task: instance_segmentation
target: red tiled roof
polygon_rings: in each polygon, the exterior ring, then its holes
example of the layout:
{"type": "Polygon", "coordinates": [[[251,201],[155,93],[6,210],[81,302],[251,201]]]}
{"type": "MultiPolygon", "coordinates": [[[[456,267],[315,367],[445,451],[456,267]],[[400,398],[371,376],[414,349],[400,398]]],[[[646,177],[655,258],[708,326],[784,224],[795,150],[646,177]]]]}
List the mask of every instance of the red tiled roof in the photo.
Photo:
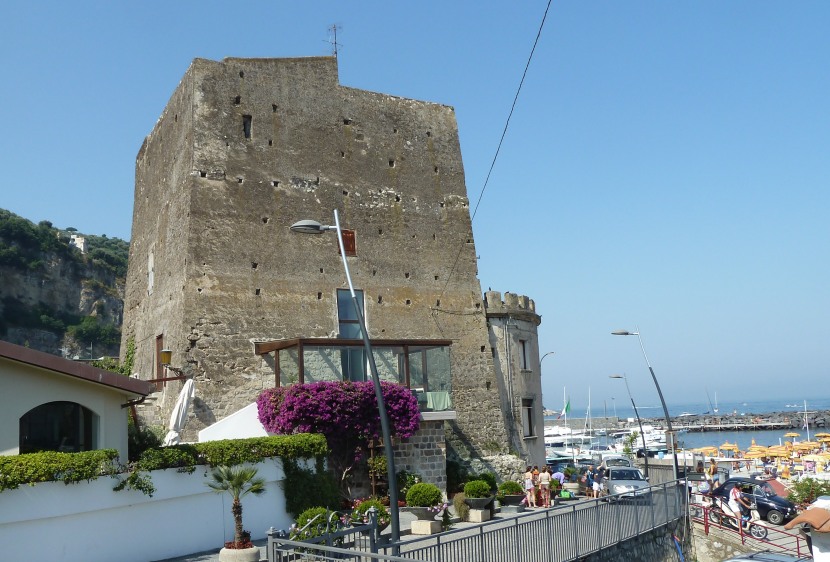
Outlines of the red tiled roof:
{"type": "Polygon", "coordinates": [[[52,371],[58,374],[77,378],[106,386],[111,388],[138,395],[147,396],[152,392],[152,384],[145,381],[129,377],[50,354],[24,347],[0,340],[0,359],[4,358],[17,362],[52,371]]]}

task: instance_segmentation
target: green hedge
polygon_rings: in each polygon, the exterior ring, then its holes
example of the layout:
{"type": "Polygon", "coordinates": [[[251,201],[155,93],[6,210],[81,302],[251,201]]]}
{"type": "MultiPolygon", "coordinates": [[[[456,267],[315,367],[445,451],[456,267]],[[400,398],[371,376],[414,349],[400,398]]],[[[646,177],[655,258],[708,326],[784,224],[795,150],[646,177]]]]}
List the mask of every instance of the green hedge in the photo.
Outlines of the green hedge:
{"type": "Polygon", "coordinates": [[[175,468],[182,472],[193,472],[198,465],[218,466],[222,465],[231,466],[246,463],[256,463],[266,458],[279,457],[289,460],[303,458],[317,458],[326,455],[328,451],[325,437],[321,435],[298,434],[234,440],[227,440],[153,448],[144,451],[138,461],[120,471],[116,468],[117,454],[116,450],[100,450],[77,453],[44,452],[0,457],[0,491],[17,488],[19,485],[50,481],[63,481],[68,484],[97,478],[104,475],[120,478],[114,490],[135,489],[151,496],[155,490],[149,475],[152,470],[175,468]]]}
{"type": "Polygon", "coordinates": [[[24,484],[33,485],[40,482],[61,481],[67,484],[93,480],[100,476],[115,473],[118,451],[109,449],[74,453],[65,453],[49,451],[10,456],[0,456],[0,490],[15,489],[24,484]]]}

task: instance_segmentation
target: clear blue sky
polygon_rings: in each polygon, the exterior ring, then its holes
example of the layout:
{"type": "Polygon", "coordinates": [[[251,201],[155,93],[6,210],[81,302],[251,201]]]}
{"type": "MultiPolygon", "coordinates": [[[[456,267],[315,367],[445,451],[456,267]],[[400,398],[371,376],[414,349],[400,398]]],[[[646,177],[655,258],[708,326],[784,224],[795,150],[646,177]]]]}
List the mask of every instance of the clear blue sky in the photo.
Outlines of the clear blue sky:
{"type": "MultiPolygon", "coordinates": [[[[555,351],[543,364],[545,404],[560,409],[565,386],[576,411],[584,411],[590,386],[594,406],[626,396],[622,382],[607,379],[611,373],[627,373],[637,404],[654,405],[658,401],[636,338],[612,337],[611,330],[638,328],[668,403],[702,402],[716,391],[721,400],[827,397],[830,357],[828,248],[830,244],[830,43],[828,2],[593,2],[561,1],[553,3],[506,138],[474,223],[482,288],[527,294],[543,317],[540,352],[555,351]]],[[[2,198],[0,206],[31,220],[128,239],[130,234],[135,155],[193,58],[317,56],[331,53],[327,28],[337,23],[342,85],[452,105],[456,107],[469,197],[476,204],[546,6],[543,0],[512,2],[244,2],[177,0],[173,2],[13,2],[5,8],[0,29],[2,198]]]]}

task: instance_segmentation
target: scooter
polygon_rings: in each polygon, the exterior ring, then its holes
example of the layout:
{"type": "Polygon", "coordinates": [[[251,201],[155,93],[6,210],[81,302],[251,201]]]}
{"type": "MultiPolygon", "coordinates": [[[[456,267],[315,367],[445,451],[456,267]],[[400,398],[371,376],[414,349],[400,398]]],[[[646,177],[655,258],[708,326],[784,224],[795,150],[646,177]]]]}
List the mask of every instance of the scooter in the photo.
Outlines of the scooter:
{"type": "Polygon", "coordinates": [[[739,514],[735,514],[724,499],[719,497],[712,497],[711,508],[709,512],[710,521],[737,532],[739,523],[742,531],[748,533],[753,537],[760,540],[766,539],[768,535],[767,527],[762,524],[758,523],[761,519],[755,503],[751,504],[750,509],[750,515],[746,516],[739,514]]]}

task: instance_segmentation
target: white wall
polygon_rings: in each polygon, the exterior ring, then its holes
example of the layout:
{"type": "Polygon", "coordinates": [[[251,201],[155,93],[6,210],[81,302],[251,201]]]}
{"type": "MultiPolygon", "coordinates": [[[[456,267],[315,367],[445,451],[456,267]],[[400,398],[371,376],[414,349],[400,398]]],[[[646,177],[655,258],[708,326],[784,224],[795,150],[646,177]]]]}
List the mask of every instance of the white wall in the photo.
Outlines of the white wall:
{"type": "Polygon", "coordinates": [[[19,453],[19,419],[31,409],[45,403],[56,401],[68,401],[77,403],[91,410],[98,418],[94,436],[95,449],[117,449],[122,460],[127,458],[127,410],[120,407],[131,398],[120,391],[98,384],[58,374],[48,370],[0,359],[0,429],[0,455],[13,455],[19,453]]]}
{"type": "MultiPolygon", "coordinates": [[[[173,469],[152,472],[152,478],[156,491],[152,498],[136,491],[111,491],[116,482],[107,476],[91,482],[70,485],[54,482],[43,483],[0,492],[0,560],[30,560],[105,562],[146,562],[220,548],[234,537],[234,524],[230,509],[230,494],[217,494],[207,487],[207,467],[198,467],[193,474],[182,474],[173,469]]],[[[280,484],[285,478],[281,460],[274,458],[258,464],[259,476],[265,478],[267,491],[259,496],[247,495],[242,499],[244,528],[251,532],[253,540],[265,538],[268,528],[288,529],[293,520],[285,509],[285,496],[280,484]]]]}

